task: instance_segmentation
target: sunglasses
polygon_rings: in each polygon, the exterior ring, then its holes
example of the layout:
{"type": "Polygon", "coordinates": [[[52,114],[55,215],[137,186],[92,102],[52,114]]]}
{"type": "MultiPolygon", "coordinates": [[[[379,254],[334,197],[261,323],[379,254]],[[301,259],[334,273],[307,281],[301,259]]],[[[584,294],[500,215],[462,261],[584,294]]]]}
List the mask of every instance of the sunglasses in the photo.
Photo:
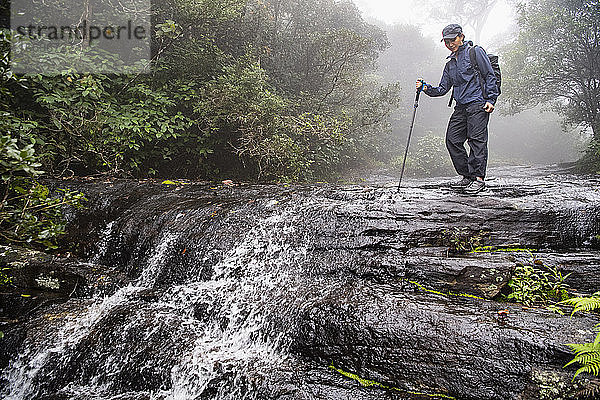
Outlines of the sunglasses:
{"type": "Polygon", "coordinates": [[[454,42],[458,37],[457,35],[455,38],[451,39],[444,39],[445,44],[448,44],[454,42]]]}

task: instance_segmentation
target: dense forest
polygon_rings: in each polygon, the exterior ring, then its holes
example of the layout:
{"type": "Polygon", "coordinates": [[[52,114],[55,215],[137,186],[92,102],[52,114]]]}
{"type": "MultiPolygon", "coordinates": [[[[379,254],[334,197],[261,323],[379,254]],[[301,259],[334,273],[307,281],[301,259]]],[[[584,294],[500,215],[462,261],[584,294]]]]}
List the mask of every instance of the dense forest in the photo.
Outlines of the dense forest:
{"type": "MultiPolygon", "coordinates": [[[[28,214],[23,209],[46,210],[51,199],[36,180],[39,176],[58,177],[87,176],[181,178],[212,180],[304,181],[332,179],[351,169],[378,166],[397,167],[403,147],[414,91],[414,78],[421,76],[439,80],[446,53],[442,46],[423,36],[418,27],[403,25],[390,26],[365,19],[352,1],[322,0],[172,0],[155,3],[151,10],[151,55],[143,73],[128,73],[115,58],[111,59],[112,73],[78,73],[67,67],[74,54],[61,47],[47,52],[39,63],[66,65],[60,74],[16,74],[11,68],[11,52],[25,39],[14,30],[3,29],[0,38],[0,116],[2,163],[2,223],[5,239],[19,237],[16,227],[28,214]]],[[[518,31],[506,39],[500,52],[505,80],[500,108],[512,116],[499,120],[497,133],[519,141],[519,147],[506,140],[506,161],[518,159],[518,148],[540,153],[539,148],[568,136],[549,126],[554,117],[516,113],[541,106],[561,114],[564,127],[587,133],[587,150],[579,162],[581,172],[600,171],[600,7],[595,0],[529,0],[518,4],[518,31]]],[[[426,105],[409,162],[411,173],[430,174],[434,171],[450,171],[442,139],[448,112],[443,111],[445,100],[426,105]]],[[[81,46],[77,58],[91,64],[107,61],[93,46],[81,46]]],[[[2,21],[9,22],[10,4],[2,5],[2,21]]],[[[470,20],[479,36],[482,23],[476,18],[470,20]]],[[[467,15],[469,1],[457,2],[465,8],[457,14],[467,15]]],[[[30,223],[40,223],[32,213],[30,223]]]]}
{"type": "Polygon", "coordinates": [[[7,132],[22,145],[34,140],[43,170],[54,175],[108,174],[118,176],[174,176],[206,179],[224,177],[255,179],[306,179],[321,178],[361,162],[381,156],[385,148],[386,117],[398,101],[394,85],[383,86],[370,80],[368,75],[379,53],[388,46],[385,32],[364,22],[357,8],[350,2],[324,1],[234,1],[171,1],[157,3],[153,10],[152,64],[146,73],[138,75],[83,75],[66,72],[57,76],[15,76],[10,74],[9,53],[10,32],[3,35],[3,132],[7,132]]]}

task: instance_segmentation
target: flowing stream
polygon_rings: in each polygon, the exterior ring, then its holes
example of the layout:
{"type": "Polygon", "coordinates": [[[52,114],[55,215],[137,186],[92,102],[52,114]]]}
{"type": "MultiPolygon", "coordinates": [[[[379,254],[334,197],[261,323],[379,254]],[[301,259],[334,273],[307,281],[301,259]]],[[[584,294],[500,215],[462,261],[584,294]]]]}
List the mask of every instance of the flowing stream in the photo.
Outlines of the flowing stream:
{"type": "MultiPolygon", "coordinates": [[[[256,219],[253,225],[242,237],[220,256],[211,257],[210,251],[180,250],[176,243],[190,241],[186,237],[193,229],[164,230],[159,234],[136,280],[107,297],[98,297],[78,305],[72,313],[62,317],[27,339],[25,349],[3,374],[9,385],[4,389],[3,398],[16,400],[38,398],[49,394],[78,399],[120,399],[133,394],[153,399],[243,399],[255,397],[254,384],[286,361],[286,334],[293,326],[294,315],[290,315],[290,310],[297,310],[310,295],[302,284],[303,275],[298,269],[302,267],[306,253],[306,245],[297,234],[292,247],[289,240],[303,214],[293,212],[301,206],[306,212],[311,205],[276,205],[267,200],[265,206],[274,210],[268,216],[256,219]],[[169,269],[176,268],[172,259],[174,249],[185,254],[202,254],[201,258],[190,263],[203,268],[191,268],[186,277],[175,284],[165,284],[160,277],[169,276],[169,269]],[[210,277],[206,279],[205,267],[210,258],[219,260],[210,266],[210,277]]],[[[171,226],[191,225],[207,218],[204,212],[196,210],[185,215],[179,212],[172,221],[171,226]]],[[[92,260],[101,261],[110,249],[108,236],[114,235],[115,222],[111,220],[103,231],[105,236],[92,260]]]]}
{"type": "Polygon", "coordinates": [[[539,399],[537,373],[554,375],[569,383],[572,376],[562,368],[569,356],[563,345],[593,339],[594,319],[561,317],[542,311],[524,311],[517,305],[500,304],[468,290],[485,282],[460,285],[463,277],[509,276],[517,256],[508,253],[448,255],[444,234],[453,227],[486,237],[486,245],[538,248],[557,264],[563,263],[574,287],[590,290],[596,286],[600,225],[600,192],[597,184],[540,170],[536,177],[522,178],[529,170],[499,170],[488,191],[475,199],[458,195],[437,179],[409,181],[402,191],[373,182],[364,185],[244,186],[234,188],[203,185],[176,186],[132,184],[71,187],[90,191],[94,200],[89,210],[73,218],[80,230],[74,239],[89,247],[83,268],[98,273],[85,283],[93,295],[66,296],[65,301],[39,308],[22,324],[23,337],[0,378],[0,398],[10,400],[318,400],[375,400],[394,393],[394,399],[418,399],[437,394],[459,399],[539,399]],[[374,382],[368,391],[329,366],[360,374],[374,382]],[[498,307],[511,309],[506,321],[497,320],[498,307]],[[98,289],[114,276],[125,277],[117,284],[98,289]],[[460,291],[474,293],[475,297],[445,296],[460,291]],[[395,392],[378,391],[380,386],[395,387],[395,392]]]}

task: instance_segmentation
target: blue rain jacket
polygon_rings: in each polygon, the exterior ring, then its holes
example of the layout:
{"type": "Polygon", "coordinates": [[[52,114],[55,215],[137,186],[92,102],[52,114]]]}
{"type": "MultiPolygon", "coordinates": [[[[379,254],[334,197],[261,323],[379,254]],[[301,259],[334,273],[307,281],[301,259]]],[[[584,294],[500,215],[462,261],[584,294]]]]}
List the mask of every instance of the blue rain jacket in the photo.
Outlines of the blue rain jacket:
{"type": "Polygon", "coordinates": [[[469,47],[473,44],[470,41],[465,43],[454,53],[448,56],[449,60],[446,64],[439,86],[435,87],[428,85],[424,93],[432,97],[437,97],[445,95],[454,86],[454,98],[459,105],[464,105],[473,102],[489,102],[494,105],[498,96],[497,81],[488,57],[484,50],[478,46],[474,48],[476,58],[484,85],[487,98],[484,99],[482,91],[481,84],[476,71],[471,65],[469,54],[469,47]]]}

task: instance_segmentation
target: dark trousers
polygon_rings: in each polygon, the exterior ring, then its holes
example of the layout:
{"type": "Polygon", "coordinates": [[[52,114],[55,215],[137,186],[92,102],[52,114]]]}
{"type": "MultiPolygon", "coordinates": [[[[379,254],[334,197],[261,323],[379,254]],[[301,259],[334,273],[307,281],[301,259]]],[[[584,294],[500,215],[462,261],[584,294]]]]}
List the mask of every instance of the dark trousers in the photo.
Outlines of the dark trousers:
{"type": "Polygon", "coordinates": [[[480,177],[485,179],[488,155],[488,131],[489,113],[483,109],[484,103],[477,103],[465,105],[456,105],[453,113],[449,121],[446,136],[446,145],[451,157],[455,170],[462,176],[471,178],[480,177]],[[469,144],[470,151],[468,155],[464,145],[465,141],[469,144]]]}

